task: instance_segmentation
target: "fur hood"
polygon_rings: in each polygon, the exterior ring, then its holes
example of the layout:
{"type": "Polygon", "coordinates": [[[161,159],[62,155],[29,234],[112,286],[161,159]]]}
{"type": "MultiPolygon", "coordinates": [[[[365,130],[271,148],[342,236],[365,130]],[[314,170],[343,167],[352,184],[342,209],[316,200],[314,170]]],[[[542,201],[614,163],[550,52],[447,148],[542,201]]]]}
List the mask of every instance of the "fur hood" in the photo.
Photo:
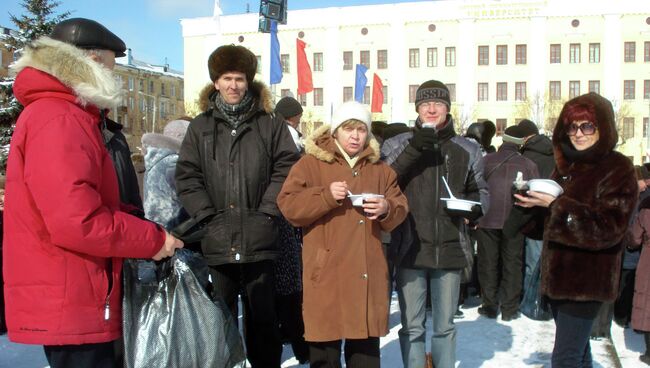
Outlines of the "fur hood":
{"type": "Polygon", "coordinates": [[[11,68],[13,73],[17,74],[26,68],[33,68],[53,76],[64,85],[73,91],[78,103],[82,106],[93,105],[101,109],[112,108],[118,104],[121,98],[121,87],[111,71],[101,64],[95,61],[83,50],[69,44],[46,37],[41,37],[25,48],[23,55],[11,68]]]}
{"type": "Polygon", "coordinates": [[[595,106],[596,124],[599,134],[599,139],[594,145],[588,149],[588,154],[580,160],[589,163],[598,163],[607,155],[613,151],[616,145],[618,138],[613,108],[611,102],[594,92],[579,96],[569,101],[564,105],[554,129],[552,139],[554,155],[559,173],[565,176],[572,162],[566,157],[562,151],[561,144],[564,143],[571,145],[569,138],[566,134],[563,120],[566,114],[567,106],[572,105],[588,104],[595,106]]]}
{"type": "MultiPolygon", "coordinates": [[[[259,108],[269,114],[273,113],[274,106],[271,93],[267,86],[263,83],[258,81],[254,81],[249,84],[249,91],[257,102],[259,108]]],[[[200,111],[206,111],[214,108],[213,98],[215,93],[218,93],[213,83],[211,83],[204,86],[199,95],[198,103],[200,111]]]]}
{"type": "MultiPolygon", "coordinates": [[[[330,125],[324,125],[319,128],[310,135],[305,141],[305,153],[313,156],[322,161],[330,163],[334,161],[337,148],[335,141],[330,132],[330,125]]],[[[367,158],[370,163],[375,164],[380,158],[380,146],[376,139],[369,133],[368,140],[369,138],[368,145],[361,154],[360,158],[367,158]]]]}

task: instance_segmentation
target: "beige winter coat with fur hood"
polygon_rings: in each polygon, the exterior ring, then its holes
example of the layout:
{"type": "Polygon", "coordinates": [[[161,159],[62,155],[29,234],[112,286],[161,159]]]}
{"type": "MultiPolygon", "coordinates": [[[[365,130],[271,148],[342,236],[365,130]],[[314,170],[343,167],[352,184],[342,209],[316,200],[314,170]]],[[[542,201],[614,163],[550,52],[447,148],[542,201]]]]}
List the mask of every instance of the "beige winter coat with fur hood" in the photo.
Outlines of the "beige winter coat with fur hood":
{"type": "Polygon", "coordinates": [[[384,336],[388,331],[388,275],[387,266],[381,243],[381,231],[391,231],[405,219],[408,210],[406,198],[398,188],[396,175],[390,167],[379,160],[380,155],[378,143],[372,138],[352,169],[338,149],[327,125],[315,132],[305,143],[306,154],[292,169],[283,186],[278,199],[278,205],[283,214],[292,224],[303,228],[303,314],[305,325],[305,340],[310,341],[329,341],[343,339],[359,339],[384,336]],[[374,193],[384,195],[389,204],[389,212],[383,220],[367,220],[361,207],[354,207],[348,198],[336,202],[329,189],[329,184],[335,181],[346,181],[353,193],[374,193]]]}

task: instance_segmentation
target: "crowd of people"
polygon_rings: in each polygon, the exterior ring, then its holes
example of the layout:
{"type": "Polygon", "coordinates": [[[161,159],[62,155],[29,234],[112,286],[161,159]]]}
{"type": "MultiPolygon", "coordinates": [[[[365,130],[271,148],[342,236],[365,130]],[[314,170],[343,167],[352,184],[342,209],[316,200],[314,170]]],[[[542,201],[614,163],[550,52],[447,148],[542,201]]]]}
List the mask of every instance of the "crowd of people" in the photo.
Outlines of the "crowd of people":
{"type": "Polygon", "coordinates": [[[50,35],[32,42],[12,68],[17,74],[13,92],[25,107],[16,125],[7,166],[3,248],[4,298],[0,306],[0,329],[7,328],[11,342],[42,345],[50,367],[120,367],[122,260],[128,258],[163,260],[184,245],[203,256],[209,267],[212,296],[220,298],[236,322],[241,311],[246,357],[252,367],[280,367],[283,343],[290,343],[298,361],[314,367],[331,367],[370,368],[380,366],[379,339],[388,333],[389,300],[396,290],[401,318],[399,340],[404,368],[456,367],[456,320],[469,285],[481,295],[480,315],[509,322],[520,317],[520,305],[526,286],[538,283],[556,326],[552,367],[592,367],[589,339],[598,316],[611,308],[614,320],[644,333],[647,351],[639,359],[650,365],[650,286],[648,280],[650,229],[649,172],[614,150],[618,139],[612,104],[594,92],[571,99],[564,106],[550,138],[542,134],[535,123],[527,119],[505,129],[499,149],[492,147],[495,125],[488,121],[471,124],[463,135],[452,118],[450,92],[441,80],[424,81],[416,91],[414,107],[417,117],[414,125],[373,123],[367,105],[346,101],[336,108],[329,123],[304,136],[300,132],[302,105],[290,96],[276,102],[267,86],[255,79],[258,58],[244,46],[226,45],[214,49],[207,61],[210,80],[200,95],[201,115],[169,121],[162,132],[142,136],[144,179],[139,181],[121,125],[109,119],[107,112],[120,98],[120,88],[111,73],[116,57],[124,56],[126,46],[120,38],[94,20],[75,18],[61,21],[50,35]],[[171,233],[189,220],[202,232],[197,242],[185,244],[171,233]],[[548,178],[561,186],[560,195],[513,185],[548,178]],[[431,308],[430,354],[426,351],[426,309],[431,308]]]}

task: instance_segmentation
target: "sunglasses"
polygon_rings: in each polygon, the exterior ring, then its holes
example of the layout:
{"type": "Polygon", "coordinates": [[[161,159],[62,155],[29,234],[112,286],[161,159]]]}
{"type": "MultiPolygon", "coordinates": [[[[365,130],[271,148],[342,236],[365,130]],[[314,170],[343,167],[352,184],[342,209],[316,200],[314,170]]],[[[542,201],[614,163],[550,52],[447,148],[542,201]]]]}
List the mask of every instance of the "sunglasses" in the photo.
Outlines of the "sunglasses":
{"type": "Polygon", "coordinates": [[[573,123],[569,125],[566,129],[566,133],[568,136],[572,136],[576,135],[578,130],[580,130],[581,131],[583,135],[593,135],[596,131],[597,129],[594,123],[590,122],[588,122],[578,125],[577,125],[573,123]]]}

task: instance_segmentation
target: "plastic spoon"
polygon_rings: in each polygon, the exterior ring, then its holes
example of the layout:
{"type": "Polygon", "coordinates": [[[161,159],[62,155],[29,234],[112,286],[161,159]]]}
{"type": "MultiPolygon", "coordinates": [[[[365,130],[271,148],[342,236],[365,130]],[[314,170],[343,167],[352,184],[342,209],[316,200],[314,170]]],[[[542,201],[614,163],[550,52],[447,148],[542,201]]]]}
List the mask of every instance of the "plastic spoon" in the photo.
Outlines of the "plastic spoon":
{"type": "Polygon", "coordinates": [[[350,197],[353,196],[353,193],[349,190],[348,189],[348,194],[350,197]]]}
{"type": "Polygon", "coordinates": [[[443,176],[441,177],[446,188],[448,192],[451,199],[456,199],[456,198],[453,194],[449,187],[445,177],[443,176]]]}

